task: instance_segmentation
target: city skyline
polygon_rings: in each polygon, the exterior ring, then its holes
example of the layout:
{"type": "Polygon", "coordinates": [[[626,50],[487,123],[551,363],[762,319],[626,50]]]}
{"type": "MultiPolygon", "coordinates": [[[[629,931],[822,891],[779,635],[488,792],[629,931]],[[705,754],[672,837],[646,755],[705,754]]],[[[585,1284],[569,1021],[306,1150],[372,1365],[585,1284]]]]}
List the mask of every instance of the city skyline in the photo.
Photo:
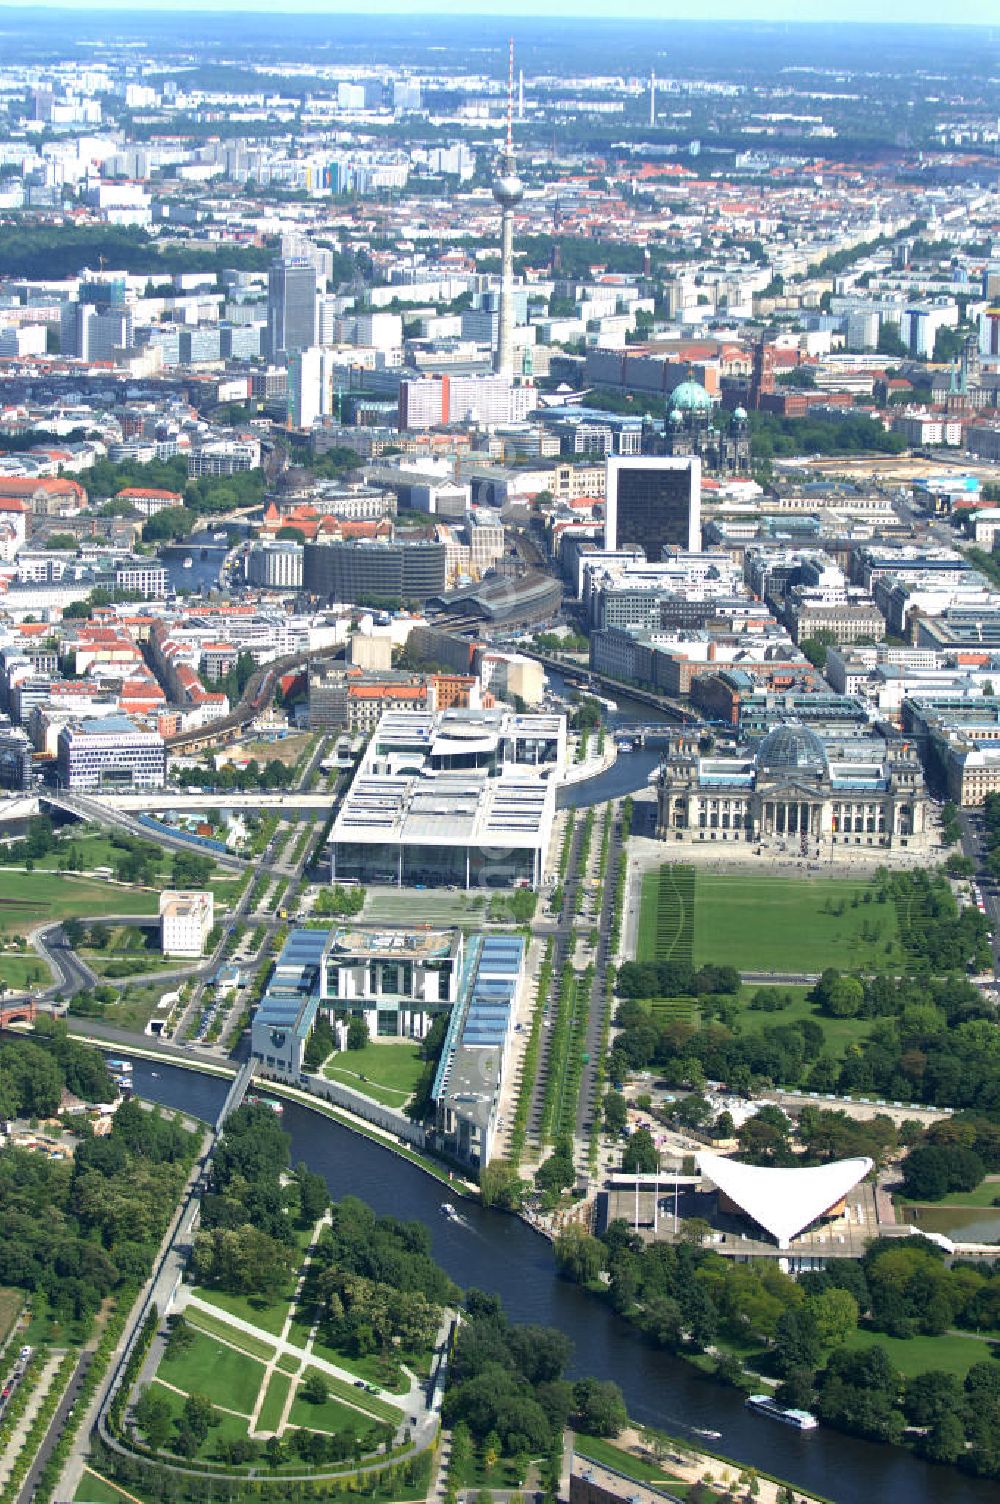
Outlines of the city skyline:
{"type": "MultiPolygon", "coordinates": [[[[666,7],[657,0],[630,0],[615,6],[604,0],[484,0],[471,11],[466,0],[370,0],[363,8],[357,0],[293,0],[284,10],[293,14],[330,16],[372,14],[408,18],[460,16],[467,21],[477,15],[485,19],[606,21],[618,23],[700,23],[773,24],[795,27],[830,24],[965,27],[993,27],[997,16],[994,0],[958,0],[944,20],[934,0],[913,0],[903,16],[895,0],[814,0],[806,6],[793,0],[754,0],[749,8],[738,0],[715,0],[703,5],[696,0],[675,0],[666,7]]],[[[267,13],[271,8],[266,0],[215,0],[207,9],[196,0],[145,0],[137,6],[126,0],[105,0],[97,7],[84,0],[40,0],[37,8],[97,14],[111,10],[133,13],[193,10],[203,14],[267,13]]],[[[0,0],[0,12],[24,12],[26,8],[15,0],[0,0]]]]}

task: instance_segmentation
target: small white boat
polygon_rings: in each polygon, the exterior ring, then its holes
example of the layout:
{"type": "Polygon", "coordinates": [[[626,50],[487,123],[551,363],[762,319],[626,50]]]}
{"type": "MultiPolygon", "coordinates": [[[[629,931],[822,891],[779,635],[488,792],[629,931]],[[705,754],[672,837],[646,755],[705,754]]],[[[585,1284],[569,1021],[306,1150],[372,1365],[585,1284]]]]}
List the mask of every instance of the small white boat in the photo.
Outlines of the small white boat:
{"type": "Polygon", "coordinates": [[[721,1438],[721,1431],[705,1428],[692,1427],[690,1429],[692,1434],[706,1440],[717,1440],[721,1438]]]}
{"type": "Polygon", "coordinates": [[[621,741],[618,746],[619,753],[631,753],[634,749],[634,744],[630,741],[621,741]]]}
{"type": "Polygon", "coordinates": [[[182,562],[182,567],[185,569],[189,569],[193,567],[193,560],[190,556],[186,556],[182,562]]]}
{"type": "Polygon", "coordinates": [[[455,1221],[460,1221],[460,1216],[454,1205],[447,1201],[443,1201],[440,1206],[440,1210],[443,1215],[450,1220],[455,1221]]]}

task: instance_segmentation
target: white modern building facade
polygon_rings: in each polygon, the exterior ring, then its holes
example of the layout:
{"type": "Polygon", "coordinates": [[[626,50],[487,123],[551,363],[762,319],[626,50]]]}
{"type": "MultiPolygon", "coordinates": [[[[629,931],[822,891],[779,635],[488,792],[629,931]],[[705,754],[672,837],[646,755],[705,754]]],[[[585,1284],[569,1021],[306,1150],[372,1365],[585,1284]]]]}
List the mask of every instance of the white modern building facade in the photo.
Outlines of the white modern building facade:
{"type": "Polygon", "coordinates": [[[386,711],[377,725],[352,785],[343,800],[331,832],[331,879],[335,882],[388,883],[403,886],[507,887],[513,885],[540,886],[555,813],[555,791],[565,769],[566,717],[552,714],[520,714],[498,707],[490,710],[386,711]]]}
{"type": "Polygon", "coordinates": [[[192,891],[166,890],[160,894],[159,906],[161,950],[165,956],[196,958],[203,956],[206,942],[214,923],[214,900],[211,891],[192,891]]]}
{"type": "Polygon", "coordinates": [[[139,729],[127,716],[111,716],[100,720],[87,720],[63,728],[59,734],[57,748],[57,771],[60,786],[71,791],[95,791],[125,789],[162,789],[166,780],[166,755],[164,741],[159,733],[139,729]]]}

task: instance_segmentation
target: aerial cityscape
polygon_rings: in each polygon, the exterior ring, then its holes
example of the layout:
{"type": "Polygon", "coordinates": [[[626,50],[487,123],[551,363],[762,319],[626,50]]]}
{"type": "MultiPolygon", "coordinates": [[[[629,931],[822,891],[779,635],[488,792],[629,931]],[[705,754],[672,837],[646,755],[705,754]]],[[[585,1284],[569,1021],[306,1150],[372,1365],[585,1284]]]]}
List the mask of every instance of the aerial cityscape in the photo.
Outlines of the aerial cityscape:
{"type": "Polygon", "coordinates": [[[0,1504],[173,1504],[361,1498],[383,1504],[989,1504],[1000,1483],[1000,18],[988,5],[722,4],[404,0],[202,10],[154,3],[147,9],[0,5],[0,1504]]]}

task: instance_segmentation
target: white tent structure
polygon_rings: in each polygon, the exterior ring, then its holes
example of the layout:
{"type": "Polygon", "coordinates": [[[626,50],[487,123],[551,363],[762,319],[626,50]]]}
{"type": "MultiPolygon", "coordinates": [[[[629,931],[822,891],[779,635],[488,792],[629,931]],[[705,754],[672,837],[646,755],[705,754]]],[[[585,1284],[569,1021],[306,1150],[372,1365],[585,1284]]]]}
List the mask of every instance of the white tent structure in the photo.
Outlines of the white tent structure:
{"type": "Polygon", "coordinates": [[[786,1249],[796,1236],[840,1202],[872,1170],[873,1162],[869,1157],[851,1158],[820,1166],[776,1168],[747,1165],[710,1152],[702,1152],[695,1156],[702,1175],[752,1220],[774,1237],[780,1249],[786,1249]]]}

